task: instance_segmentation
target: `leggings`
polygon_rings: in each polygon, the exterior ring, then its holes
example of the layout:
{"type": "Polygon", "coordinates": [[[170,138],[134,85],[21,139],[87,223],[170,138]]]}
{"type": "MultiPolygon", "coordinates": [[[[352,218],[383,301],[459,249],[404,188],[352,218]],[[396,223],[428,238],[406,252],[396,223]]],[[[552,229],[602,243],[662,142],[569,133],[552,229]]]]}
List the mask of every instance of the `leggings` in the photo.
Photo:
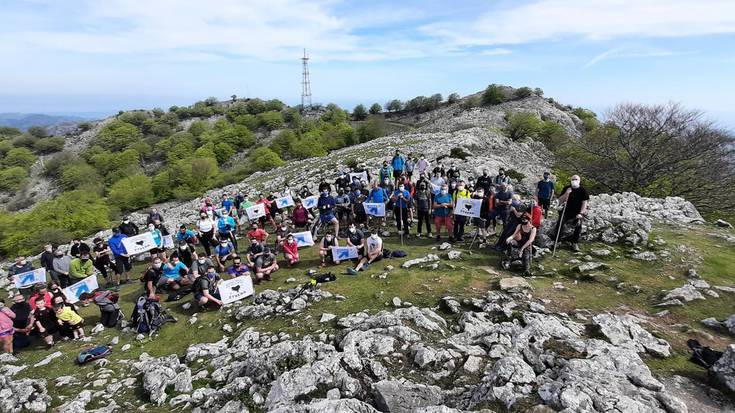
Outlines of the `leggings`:
{"type": "Polygon", "coordinates": [[[211,256],[211,246],[214,245],[214,229],[210,230],[211,231],[201,233],[201,238],[200,240],[203,247],[207,256],[211,256]]]}
{"type": "Polygon", "coordinates": [[[427,232],[427,234],[431,235],[430,215],[428,210],[418,210],[418,226],[417,230],[420,235],[422,231],[422,223],[425,223],[427,232]]]}

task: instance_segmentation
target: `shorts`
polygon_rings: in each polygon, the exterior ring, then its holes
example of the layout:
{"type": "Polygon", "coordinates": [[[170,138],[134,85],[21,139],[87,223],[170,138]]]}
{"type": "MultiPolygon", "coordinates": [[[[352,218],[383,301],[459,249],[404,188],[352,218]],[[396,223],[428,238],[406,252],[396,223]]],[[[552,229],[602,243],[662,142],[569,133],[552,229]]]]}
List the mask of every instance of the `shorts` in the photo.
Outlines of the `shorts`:
{"type": "Polygon", "coordinates": [[[38,333],[42,336],[40,337],[46,337],[51,336],[58,331],[57,327],[56,325],[52,325],[47,327],[45,326],[44,325],[45,330],[44,332],[40,332],[38,333]]]}
{"type": "Polygon", "coordinates": [[[8,330],[0,332],[0,337],[5,337],[12,336],[14,333],[14,328],[11,328],[8,330]]]}
{"type": "Polygon", "coordinates": [[[322,223],[328,223],[335,219],[336,219],[334,214],[331,212],[328,213],[320,215],[320,219],[322,223]]]}
{"type": "MultiPolygon", "coordinates": [[[[201,293],[198,292],[194,294],[194,298],[198,301],[205,296],[201,293]]],[[[221,299],[219,292],[220,291],[216,291],[213,293],[210,292],[210,295],[219,300],[220,299],[221,299]]]]}
{"type": "Polygon", "coordinates": [[[161,276],[158,281],[156,285],[158,287],[167,285],[169,280],[173,280],[175,282],[179,282],[180,280],[180,278],[170,278],[165,276],[161,276]]]}
{"type": "Polygon", "coordinates": [[[115,269],[115,274],[120,275],[125,272],[128,272],[132,270],[132,265],[129,257],[117,256],[115,258],[115,264],[114,271],[115,269]]]}
{"type": "Polygon", "coordinates": [[[403,172],[403,170],[394,170],[393,172],[393,176],[395,179],[399,179],[401,176],[403,172]]]}

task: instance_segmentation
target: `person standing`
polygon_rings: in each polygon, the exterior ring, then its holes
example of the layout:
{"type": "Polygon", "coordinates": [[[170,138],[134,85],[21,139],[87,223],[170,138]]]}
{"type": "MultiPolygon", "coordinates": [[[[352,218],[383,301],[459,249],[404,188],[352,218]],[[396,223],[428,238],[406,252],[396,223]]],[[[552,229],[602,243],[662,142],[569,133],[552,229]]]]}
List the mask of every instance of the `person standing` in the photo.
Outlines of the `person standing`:
{"type": "Polygon", "coordinates": [[[328,189],[324,189],[321,194],[318,200],[317,206],[319,211],[319,218],[322,224],[327,224],[332,223],[334,226],[334,233],[336,237],[339,237],[339,221],[334,214],[334,210],[336,203],[335,199],[330,194],[328,189]]]}
{"type": "Polygon", "coordinates": [[[430,238],[432,234],[430,222],[430,218],[432,206],[432,193],[427,187],[427,182],[420,182],[414,197],[416,205],[418,222],[417,227],[417,236],[421,237],[423,226],[425,223],[427,235],[430,238]]]}
{"type": "Polygon", "coordinates": [[[72,259],[70,265],[70,269],[69,274],[72,278],[72,281],[75,282],[79,281],[84,278],[88,277],[94,274],[94,269],[92,261],[90,258],[90,252],[84,252],[77,258],[72,259]]]}
{"type": "Polygon", "coordinates": [[[405,159],[400,155],[400,151],[396,150],[394,156],[391,161],[391,165],[393,170],[393,180],[397,185],[399,179],[404,172],[405,164],[405,159]]]}
{"type": "Polygon", "coordinates": [[[548,218],[548,213],[552,199],[554,194],[555,182],[550,179],[550,172],[543,172],[543,179],[537,183],[537,191],[536,196],[538,205],[543,209],[544,218],[548,218]]]}
{"type": "Polygon", "coordinates": [[[139,229],[137,225],[132,222],[129,216],[125,216],[122,221],[121,225],[119,227],[120,232],[127,237],[134,236],[139,234],[139,229]]]}
{"type": "MultiPolygon", "coordinates": [[[[7,271],[8,277],[11,283],[15,283],[15,275],[21,274],[26,272],[33,271],[35,268],[32,263],[27,260],[25,256],[18,256],[15,261],[15,264],[10,267],[7,271]]],[[[24,298],[28,298],[32,292],[32,285],[29,285],[19,289],[24,298]]]]}
{"type": "Polygon", "coordinates": [[[434,224],[435,224],[436,238],[437,242],[441,241],[441,230],[443,224],[446,228],[448,237],[451,242],[453,239],[453,227],[451,219],[452,207],[453,209],[452,197],[449,193],[447,185],[445,183],[441,188],[439,192],[435,197],[433,202],[434,224]]]}
{"type": "Polygon", "coordinates": [[[425,155],[421,154],[419,160],[416,165],[417,171],[418,169],[419,174],[422,174],[427,173],[428,169],[429,171],[430,166],[429,162],[425,159],[425,155]]]}
{"type": "Polygon", "coordinates": [[[92,249],[93,257],[93,265],[100,273],[106,281],[108,287],[113,285],[111,273],[112,273],[112,264],[110,258],[111,251],[108,245],[100,238],[98,237],[93,240],[94,245],[92,249]]]}
{"type": "Polygon", "coordinates": [[[13,338],[15,330],[13,326],[14,320],[16,317],[15,313],[8,307],[6,307],[4,301],[0,303],[0,339],[3,343],[3,348],[6,353],[11,354],[13,353],[13,338]]]}
{"type": "Polygon", "coordinates": [[[54,259],[53,247],[50,243],[44,246],[44,251],[40,257],[40,261],[41,267],[45,268],[46,272],[54,281],[58,282],[59,280],[54,278],[53,267],[53,257],[54,259]]]}
{"type": "Polygon", "coordinates": [[[393,193],[391,198],[394,208],[394,215],[396,222],[398,233],[408,235],[409,233],[409,215],[408,210],[411,204],[411,197],[409,191],[408,192],[402,182],[393,193]]]}
{"type": "Polygon", "coordinates": [[[574,226],[574,231],[570,240],[571,244],[572,250],[576,252],[580,250],[578,245],[582,228],[582,221],[587,214],[587,210],[589,199],[589,193],[581,184],[581,178],[577,175],[573,175],[570,181],[570,185],[565,186],[562,190],[562,194],[558,198],[561,207],[563,206],[563,213],[557,221],[554,234],[556,235],[559,231],[560,227],[570,223],[574,226]]]}
{"type": "Polygon", "coordinates": [[[56,249],[53,264],[53,272],[55,276],[59,281],[60,288],[65,288],[71,285],[69,274],[71,261],[71,257],[65,254],[61,249],[56,249]]]}
{"type": "Polygon", "coordinates": [[[116,286],[119,287],[121,280],[121,275],[125,274],[125,284],[130,283],[130,272],[132,269],[132,265],[128,254],[125,247],[122,242],[127,236],[121,232],[119,226],[112,229],[113,235],[108,240],[108,244],[114,257],[115,265],[114,269],[116,286]]]}
{"type": "MultiPolygon", "coordinates": [[[[464,241],[464,234],[467,217],[463,215],[454,214],[454,224],[453,235],[454,241],[459,242],[464,241]]],[[[471,199],[471,194],[465,187],[465,181],[460,179],[457,185],[456,190],[453,196],[452,201],[456,211],[456,205],[458,200],[464,198],[471,199]]]]}

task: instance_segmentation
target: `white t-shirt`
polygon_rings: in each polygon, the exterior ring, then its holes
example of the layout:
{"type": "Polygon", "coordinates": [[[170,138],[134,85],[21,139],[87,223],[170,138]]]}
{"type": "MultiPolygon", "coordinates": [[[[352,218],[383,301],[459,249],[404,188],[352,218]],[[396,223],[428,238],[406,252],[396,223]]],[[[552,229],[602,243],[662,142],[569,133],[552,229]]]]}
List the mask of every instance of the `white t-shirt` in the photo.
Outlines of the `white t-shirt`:
{"type": "Polygon", "coordinates": [[[209,232],[213,230],[215,224],[213,220],[208,218],[209,219],[200,219],[197,224],[198,228],[200,232],[209,232]]]}

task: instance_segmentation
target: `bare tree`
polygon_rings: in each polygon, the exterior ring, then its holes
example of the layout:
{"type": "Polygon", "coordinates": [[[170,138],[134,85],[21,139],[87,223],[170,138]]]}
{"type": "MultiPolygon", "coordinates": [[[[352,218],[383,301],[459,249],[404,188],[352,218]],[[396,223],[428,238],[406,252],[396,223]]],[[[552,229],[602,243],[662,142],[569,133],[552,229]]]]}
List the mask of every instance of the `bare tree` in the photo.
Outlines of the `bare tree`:
{"type": "Polygon", "coordinates": [[[561,160],[593,181],[607,191],[632,191],[649,196],[681,196],[691,201],[705,213],[735,207],[735,194],[729,188],[735,188],[735,140],[731,133],[704,119],[701,112],[687,109],[676,103],[664,105],[620,104],[607,113],[606,122],[586,134],[578,141],[572,141],[562,152],[561,160]]]}

